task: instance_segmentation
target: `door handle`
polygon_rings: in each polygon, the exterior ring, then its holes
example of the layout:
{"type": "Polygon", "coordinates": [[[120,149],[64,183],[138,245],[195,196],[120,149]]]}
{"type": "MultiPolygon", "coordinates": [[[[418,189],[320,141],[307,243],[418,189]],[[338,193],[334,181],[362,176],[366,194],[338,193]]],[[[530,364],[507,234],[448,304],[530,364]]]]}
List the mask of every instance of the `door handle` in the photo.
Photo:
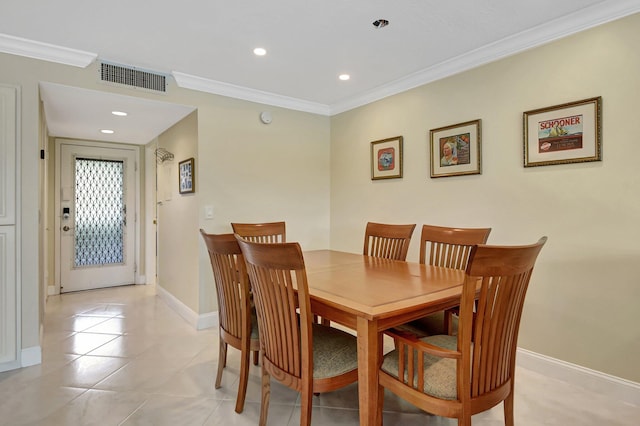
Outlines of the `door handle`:
{"type": "Polygon", "coordinates": [[[70,230],[70,227],[66,225],[61,229],[66,232],[70,230]]]}

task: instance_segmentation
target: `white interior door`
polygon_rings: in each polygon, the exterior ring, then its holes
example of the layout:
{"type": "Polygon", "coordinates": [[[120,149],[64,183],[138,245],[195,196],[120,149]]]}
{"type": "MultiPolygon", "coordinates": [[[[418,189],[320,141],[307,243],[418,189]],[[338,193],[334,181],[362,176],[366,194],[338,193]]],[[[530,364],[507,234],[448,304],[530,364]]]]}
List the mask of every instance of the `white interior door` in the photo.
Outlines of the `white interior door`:
{"type": "Polygon", "coordinates": [[[58,151],[59,166],[57,170],[58,194],[56,202],[60,250],[59,263],[60,292],[67,292],[130,284],[135,283],[135,270],[136,182],[135,178],[137,153],[135,149],[87,145],[72,143],[60,143],[58,151]]]}

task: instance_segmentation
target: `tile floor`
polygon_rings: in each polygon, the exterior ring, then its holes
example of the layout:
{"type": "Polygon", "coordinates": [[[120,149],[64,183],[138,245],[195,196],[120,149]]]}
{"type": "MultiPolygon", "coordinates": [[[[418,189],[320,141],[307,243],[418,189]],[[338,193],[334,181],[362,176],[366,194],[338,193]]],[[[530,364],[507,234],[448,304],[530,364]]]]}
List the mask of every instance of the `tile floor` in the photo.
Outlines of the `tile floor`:
{"type": "MultiPolygon", "coordinates": [[[[153,286],[130,286],[49,297],[44,324],[43,364],[0,374],[0,425],[207,425],[257,425],[260,406],[259,367],[252,365],[245,409],[241,415],[234,412],[239,362],[237,351],[230,349],[222,388],[217,390],[213,387],[217,358],[217,329],[196,331],[157,297],[153,286]]],[[[538,425],[623,426],[640,425],[640,407],[629,405],[520,368],[517,373],[516,398],[516,424],[520,426],[538,425]]],[[[314,397],[313,425],[358,425],[357,389],[355,385],[339,391],[314,397]]],[[[384,425],[455,425],[454,421],[426,414],[388,393],[385,398],[384,425]]],[[[299,421],[299,395],[273,381],[269,420],[271,426],[297,425],[299,421]]],[[[502,404],[489,411],[473,417],[474,426],[503,425],[502,404]]]]}

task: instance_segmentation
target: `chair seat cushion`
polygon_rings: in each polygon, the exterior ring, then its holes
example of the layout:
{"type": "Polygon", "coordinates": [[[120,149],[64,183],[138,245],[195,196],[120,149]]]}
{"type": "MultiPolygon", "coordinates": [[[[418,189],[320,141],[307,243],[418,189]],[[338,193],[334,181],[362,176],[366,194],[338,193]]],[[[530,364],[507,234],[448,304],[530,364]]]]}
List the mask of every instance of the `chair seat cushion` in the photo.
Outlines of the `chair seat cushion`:
{"type": "MultiPolygon", "coordinates": [[[[453,400],[457,399],[456,370],[456,359],[442,358],[424,353],[424,368],[423,372],[424,382],[424,388],[422,391],[426,394],[443,399],[453,400]]],[[[436,335],[419,339],[432,345],[452,350],[457,350],[457,337],[446,335],[436,335]]],[[[393,377],[398,378],[398,352],[397,349],[385,355],[381,369],[393,377]]],[[[408,374],[405,370],[403,381],[405,385],[408,381],[408,374]]],[[[414,377],[414,383],[417,383],[417,370],[414,377]]]]}
{"type": "Polygon", "coordinates": [[[313,375],[314,379],[320,379],[340,375],[356,369],[358,364],[357,353],[357,341],[355,336],[338,329],[320,324],[312,324],[313,340],[313,375]]]}

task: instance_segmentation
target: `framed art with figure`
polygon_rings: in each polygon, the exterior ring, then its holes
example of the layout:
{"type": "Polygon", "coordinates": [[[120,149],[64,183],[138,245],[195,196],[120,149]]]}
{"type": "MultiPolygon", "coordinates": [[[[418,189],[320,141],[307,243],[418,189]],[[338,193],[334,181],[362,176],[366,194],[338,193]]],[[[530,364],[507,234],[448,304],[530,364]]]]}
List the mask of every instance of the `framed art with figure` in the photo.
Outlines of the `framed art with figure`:
{"type": "Polygon", "coordinates": [[[195,192],[195,181],[194,158],[190,158],[180,162],[179,165],[179,190],[180,194],[191,193],[195,192]]]}
{"type": "Polygon", "coordinates": [[[524,142],[524,167],[529,167],[582,162],[601,161],[601,124],[602,116],[601,97],[595,97],[589,99],[523,112],[524,142]]]}
{"type": "Polygon", "coordinates": [[[401,178],[403,171],[402,159],[403,139],[402,135],[372,142],[371,143],[371,180],[383,179],[401,178]]]}
{"type": "Polygon", "coordinates": [[[481,174],[481,119],[461,123],[430,130],[430,154],[431,178],[462,175],[481,174]]]}

